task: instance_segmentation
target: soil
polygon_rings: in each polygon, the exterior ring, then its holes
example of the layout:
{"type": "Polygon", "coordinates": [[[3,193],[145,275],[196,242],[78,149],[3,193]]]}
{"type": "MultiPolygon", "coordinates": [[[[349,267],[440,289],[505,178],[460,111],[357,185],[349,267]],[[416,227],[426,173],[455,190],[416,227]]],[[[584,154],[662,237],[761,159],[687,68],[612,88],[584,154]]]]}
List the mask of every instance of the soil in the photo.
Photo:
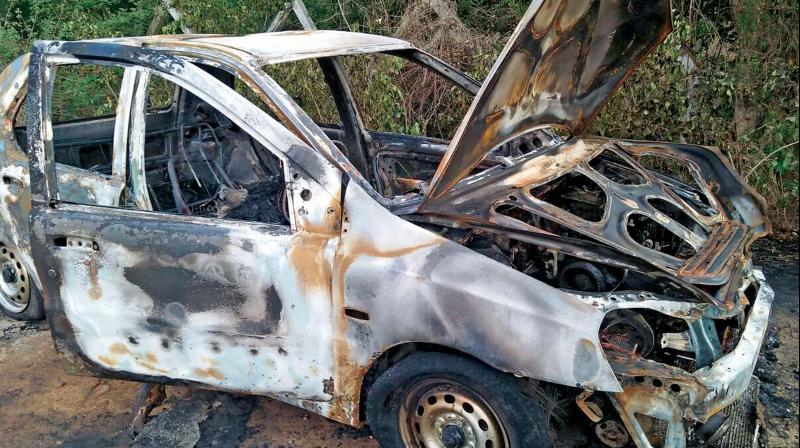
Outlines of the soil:
{"type": "MultiPolygon", "coordinates": [[[[377,444],[366,430],[355,430],[294,407],[263,397],[243,396],[167,386],[165,403],[154,410],[145,426],[135,436],[127,430],[132,417],[131,408],[139,387],[138,383],[71,376],[65,374],[57,361],[46,323],[20,323],[0,316],[0,446],[13,446],[17,448],[62,446],[67,447],[217,447],[269,448],[288,447],[332,447],[377,448],[377,444]]],[[[761,432],[761,447],[778,448],[798,446],[798,313],[798,248],[796,240],[767,240],[757,245],[755,263],[763,268],[776,294],[769,332],[756,372],[761,380],[760,408],[764,423],[761,432]]]]}
{"type": "Polygon", "coordinates": [[[798,239],[788,240],[762,240],[756,243],[754,254],[754,264],[762,268],[768,281],[775,291],[775,298],[767,337],[755,373],[761,381],[761,391],[762,417],[765,422],[764,432],[761,438],[762,446],[770,448],[795,448],[800,446],[800,435],[798,435],[798,386],[800,386],[800,353],[798,349],[798,332],[800,308],[798,269],[798,239]]]}

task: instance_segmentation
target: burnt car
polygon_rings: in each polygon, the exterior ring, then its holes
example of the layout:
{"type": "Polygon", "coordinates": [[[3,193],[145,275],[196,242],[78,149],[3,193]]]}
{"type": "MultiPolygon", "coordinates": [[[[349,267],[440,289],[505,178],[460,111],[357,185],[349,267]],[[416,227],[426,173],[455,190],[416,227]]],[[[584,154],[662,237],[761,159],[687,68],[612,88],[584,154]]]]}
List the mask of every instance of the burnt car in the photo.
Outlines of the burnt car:
{"type": "Polygon", "coordinates": [[[717,148],[590,137],[582,135],[608,97],[672,28],[669,1],[534,1],[482,85],[450,65],[396,38],[337,31],[294,31],[241,36],[162,36],[73,42],[41,41],[3,74],[4,173],[14,173],[31,196],[16,214],[30,214],[29,238],[23,217],[14,216],[21,235],[9,236],[36,277],[57,351],[71,373],[266,395],[355,427],[368,425],[383,447],[551,447],[550,420],[557,407],[574,408],[601,443],[614,447],[683,447],[694,432],[717,437],[726,428],[724,410],[747,389],[765,333],[773,295],[761,272],[751,266],[750,243],[770,232],[763,200],[745,184],[717,148]],[[374,131],[365,128],[342,59],[367,54],[398,58],[442,78],[475,98],[451,141],[374,131]],[[65,122],[58,121],[59,73],[70,68],[117,71],[120,81],[113,115],[65,122]],[[338,125],[317,124],[270,74],[274,67],[300,59],[318,62],[338,112],[338,125]],[[13,119],[24,99],[28,118],[15,134],[13,119]],[[167,100],[155,105],[157,86],[166,87],[167,100]]]}

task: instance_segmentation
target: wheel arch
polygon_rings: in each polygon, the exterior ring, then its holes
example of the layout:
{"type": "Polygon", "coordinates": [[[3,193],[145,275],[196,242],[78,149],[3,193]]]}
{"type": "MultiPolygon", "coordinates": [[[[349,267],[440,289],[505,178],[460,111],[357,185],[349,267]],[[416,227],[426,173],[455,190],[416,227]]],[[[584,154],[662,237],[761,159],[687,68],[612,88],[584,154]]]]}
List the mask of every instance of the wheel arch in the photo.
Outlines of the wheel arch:
{"type": "Polygon", "coordinates": [[[361,383],[358,406],[359,412],[359,420],[362,424],[366,422],[366,409],[367,397],[371,387],[379,376],[388,369],[402,360],[415,353],[423,352],[440,353],[455,355],[473,360],[495,370],[499,370],[477,357],[471,354],[446,345],[424,342],[402,342],[386,348],[381,354],[373,358],[361,383]]]}

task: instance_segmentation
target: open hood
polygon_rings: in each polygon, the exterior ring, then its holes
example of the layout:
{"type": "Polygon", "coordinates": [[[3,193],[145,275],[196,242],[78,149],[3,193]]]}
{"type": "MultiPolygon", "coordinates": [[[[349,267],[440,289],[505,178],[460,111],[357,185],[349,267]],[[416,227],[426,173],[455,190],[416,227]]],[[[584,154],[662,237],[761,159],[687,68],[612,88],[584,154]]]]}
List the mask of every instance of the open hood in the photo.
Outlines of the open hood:
{"type": "Polygon", "coordinates": [[[602,106],[622,82],[671,31],[671,0],[534,0],[487,77],[455,135],[446,154],[432,179],[425,203],[436,200],[463,178],[494,148],[531,130],[544,127],[560,127],[575,135],[582,133],[602,106]]]}

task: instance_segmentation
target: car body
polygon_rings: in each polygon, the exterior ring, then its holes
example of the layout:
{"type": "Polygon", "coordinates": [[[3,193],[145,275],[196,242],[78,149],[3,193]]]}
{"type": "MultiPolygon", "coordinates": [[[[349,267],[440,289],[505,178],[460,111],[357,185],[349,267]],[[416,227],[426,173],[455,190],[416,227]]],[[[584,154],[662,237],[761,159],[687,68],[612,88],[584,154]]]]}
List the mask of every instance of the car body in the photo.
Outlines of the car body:
{"type": "Polygon", "coordinates": [[[381,371],[414,351],[441,351],[477,360],[497,371],[569,388],[590,420],[601,419],[591,397],[604,396],[635,446],[683,447],[689,433],[737,399],[747,388],[765,332],[773,295],[762,274],[751,266],[749,244],[770,231],[763,200],[744,183],[718,149],[690,145],[616,140],[581,136],[613,91],[670,31],[670,2],[589,2],[564,10],[558,2],[534,1],[483,84],[399,39],[333,31],[282,32],[245,36],[163,36],[75,42],[41,42],[4,72],[1,111],[11,118],[27,93],[27,156],[5,119],[0,169],[20,180],[18,201],[3,191],[4,238],[20,249],[45,298],[46,314],[56,346],[71,372],[147,382],[185,384],[271,396],[348,425],[364,425],[364,398],[381,371]],[[476,97],[451,142],[365,130],[338,58],[373,53],[391,54],[433,70],[476,97]],[[58,65],[107,64],[125,70],[115,117],[71,125],[86,132],[103,127],[114,154],[104,174],[58,165],[57,148],[69,127],[51,123],[50,96],[58,65]],[[261,67],[302,59],[318,59],[336,98],[341,124],[327,127],[315,123],[261,67]],[[220,215],[224,185],[243,189],[242,166],[273,166],[249,186],[270,181],[276,192],[274,221],[262,222],[220,215]],[[185,201],[180,186],[203,165],[223,178],[210,208],[185,201]],[[229,158],[214,166],[197,146],[217,139],[216,155],[240,133],[249,135],[247,154],[271,154],[272,162],[229,158]],[[179,93],[168,117],[147,113],[146,85],[156,75],[178,85],[179,93]],[[150,187],[156,171],[173,179],[174,210],[161,209],[150,187]],[[201,103],[228,118],[210,131],[180,110],[201,103]],[[180,148],[165,158],[148,158],[145,147],[153,140],[180,148]],[[269,106],[270,114],[231,88],[235,77],[269,106]],[[658,166],[685,166],[689,176],[680,180],[658,166]],[[390,166],[404,163],[411,178],[401,178],[390,166]],[[659,158],[661,165],[643,165],[643,157],[659,158]],[[389,185],[414,185],[401,195],[389,185]],[[664,422],[660,435],[653,429],[656,419],[664,422]]]}

